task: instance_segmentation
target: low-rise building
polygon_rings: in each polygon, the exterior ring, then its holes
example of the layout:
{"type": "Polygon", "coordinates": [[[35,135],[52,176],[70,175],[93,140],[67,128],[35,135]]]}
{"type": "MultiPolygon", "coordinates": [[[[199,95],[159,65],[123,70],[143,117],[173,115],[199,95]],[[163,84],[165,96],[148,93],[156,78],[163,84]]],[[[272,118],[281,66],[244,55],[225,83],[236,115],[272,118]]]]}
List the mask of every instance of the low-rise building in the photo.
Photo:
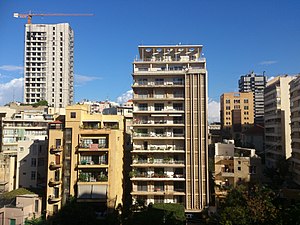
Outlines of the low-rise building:
{"type": "Polygon", "coordinates": [[[228,192],[226,192],[230,187],[234,187],[239,184],[253,183],[260,182],[261,174],[261,158],[255,154],[255,149],[237,147],[233,144],[227,143],[215,143],[215,181],[216,189],[215,187],[216,198],[223,197],[228,192]]]}
{"type": "Polygon", "coordinates": [[[42,199],[36,194],[32,193],[25,189],[21,188],[22,189],[17,189],[12,191],[5,194],[0,197],[0,225],[10,225],[14,224],[22,225],[27,224],[26,221],[35,218],[41,217],[42,207],[42,199]]]}

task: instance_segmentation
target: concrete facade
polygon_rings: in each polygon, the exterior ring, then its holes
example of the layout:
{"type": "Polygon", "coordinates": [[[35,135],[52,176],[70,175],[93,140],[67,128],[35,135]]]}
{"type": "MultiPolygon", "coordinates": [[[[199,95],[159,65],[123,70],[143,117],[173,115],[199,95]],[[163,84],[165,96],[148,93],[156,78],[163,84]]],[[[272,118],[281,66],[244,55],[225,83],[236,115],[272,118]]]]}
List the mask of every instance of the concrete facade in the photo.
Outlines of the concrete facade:
{"type": "Polygon", "coordinates": [[[287,159],[291,157],[291,129],[290,125],[291,121],[290,116],[290,88],[289,84],[295,77],[285,75],[277,77],[269,81],[266,86],[264,94],[265,104],[264,110],[265,112],[265,150],[266,166],[270,168],[276,168],[278,159],[282,158],[287,159]]]}
{"type": "Polygon", "coordinates": [[[208,162],[207,109],[207,82],[206,59],[201,57],[202,45],[173,45],[171,46],[139,46],[139,57],[133,63],[133,123],[133,131],[132,172],[131,176],[132,186],[131,194],[134,201],[143,200],[145,204],[154,203],[183,203],[187,212],[200,212],[209,203],[208,178],[208,171],[207,166],[208,162]]]}
{"type": "Polygon", "coordinates": [[[267,77],[264,75],[260,75],[253,73],[255,72],[250,72],[252,73],[241,76],[238,83],[239,85],[239,92],[251,92],[253,93],[254,107],[254,120],[256,124],[263,124],[264,122],[264,89],[266,85],[267,81],[267,77]]]}
{"type": "Polygon", "coordinates": [[[4,184],[3,191],[10,191],[21,187],[44,188],[46,184],[47,142],[47,130],[48,122],[52,121],[52,117],[47,115],[47,109],[44,107],[35,108],[30,106],[19,106],[11,104],[10,106],[0,107],[1,119],[1,143],[0,164],[1,162],[0,172],[1,182],[4,184]]]}
{"type": "Polygon", "coordinates": [[[259,183],[262,176],[261,171],[262,171],[261,164],[261,158],[255,154],[255,149],[252,149],[237,147],[233,144],[223,143],[215,143],[215,183],[216,185],[215,190],[216,198],[224,197],[227,193],[227,191],[230,187],[234,187],[239,184],[245,184],[251,182],[255,182],[259,183]]]}
{"type": "Polygon", "coordinates": [[[74,52],[74,33],[70,26],[66,22],[61,24],[25,24],[25,43],[24,66],[24,103],[29,104],[37,103],[42,100],[46,100],[50,106],[62,108],[73,103],[74,93],[73,56],[74,52]]]}
{"type": "Polygon", "coordinates": [[[75,196],[79,202],[89,202],[95,206],[95,210],[102,213],[107,210],[112,209],[123,203],[123,166],[124,142],[124,117],[119,115],[104,115],[90,113],[88,105],[74,105],[66,107],[66,115],[64,121],[55,121],[49,124],[48,175],[47,200],[47,205],[46,207],[47,215],[51,215],[59,210],[70,196],[75,196]]]}
{"type": "Polygon", "coordinates": [[[28,218],[28,220],[41,217],[42,211],[42,199],[37,196],[39,195],[31,194],[27,194],[23,195],[17,196],[14,204],[5,205],[1,208],[0,209],[0,224],[3,225],[12,225],[10,224],[22,225],[26,224],[25,222],[28,218]]]}
{"type": "Polygon", "coordinates": [[[253,92],[242,93],[244,92],[231,92],[229,93],[225,93],[221,95],[220,100],[220,116],[222,133],[222,137],[228,139],[241,139],[241,133],[246,130],[254,124],[254,111],[253,92]]]}
{"type": "Polygon", "coordinates": [[[299,186],[300,184],[300,76],[296,79],[291,81],[290,84],[290,95],[291,117],[291,128],[292,148],[292,159],[291,161],[292,165],[293,179],[299,186]]]}

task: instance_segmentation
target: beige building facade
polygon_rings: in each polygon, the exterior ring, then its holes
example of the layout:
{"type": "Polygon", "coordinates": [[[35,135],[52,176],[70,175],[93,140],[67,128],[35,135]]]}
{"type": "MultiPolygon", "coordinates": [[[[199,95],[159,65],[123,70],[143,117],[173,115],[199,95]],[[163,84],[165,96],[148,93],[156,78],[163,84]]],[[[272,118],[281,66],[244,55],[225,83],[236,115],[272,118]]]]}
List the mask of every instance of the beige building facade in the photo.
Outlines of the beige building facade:
{"type": "Polygon", "coordinates": [[[254,124],[254,113],[253,92],[231,92],[229,93],[225,93],[221,95],[220,100],[220,115],[222,134],[223,138],[230,139],[241,139],[241,133],[254,124]]]}
{"type": "Polygon", "coordinates": [[[264,109],[265,113],[265,148],[266,166],[270,168],[276,168],[276,164],[278,160],[282,158],[287,159],[291,157],[291,129],[290,125],[291,121],[290,116],[290,88],[289,83],[296,77],[286,76],[280,76],[273,79],[268,82],[265,89],[264,96],[265,105],[264,109]]]}
{"type": "Polygon", "coordinates": [[[245,184],[251,182],[259,183],[262,176],[261,171],[262,171],[261,164],[261,158],[255,154],[255,149],[237,147],[233,144],[227,143],[216,143],[215,146],[215,190],[216,198],[221,198],[225,196],[230,187],[234,187],[239,184],[245,184]]]}
{"type": "Polygon", "coordinates": [[[296,183],[300,185],[300,76],[296,79],[291,81],[290,84],[290,94],[291,116],[291,124],[292,152],[292,159],[291,161],[292,165],[293,179],[296,183]]]}
{"type": "Polygon", "coordinates": [[[51,215],[57,212],[67,200],[71,196],[76,197],[78,202],[89,202],[94,205],[96,212],[103,212],[110,209],[114,209],[119,204],[123,205],[123,168],[124,136],[124,117],[120,115],[104,115],[91,113],[89,105],[74,105],[66,108],[66,115],[64,120],[58,120],[49,124],[48,178],[46,215],[51,215]]]}
{"type": "Polygon", "coordinates": [[[139,46],[139,57],[133,63],[133,115],[133,131],[132,172],[131,176],[133,201],[143,200],[145,204],[154,203],[181,203],[185,205],[186,212],[199,212],[208,204],[209,200],[207,163],[208,159],[207,114],[207,82],[206,59],[201,57],[202,45],[173,45],[171,46],[139,46]]]}

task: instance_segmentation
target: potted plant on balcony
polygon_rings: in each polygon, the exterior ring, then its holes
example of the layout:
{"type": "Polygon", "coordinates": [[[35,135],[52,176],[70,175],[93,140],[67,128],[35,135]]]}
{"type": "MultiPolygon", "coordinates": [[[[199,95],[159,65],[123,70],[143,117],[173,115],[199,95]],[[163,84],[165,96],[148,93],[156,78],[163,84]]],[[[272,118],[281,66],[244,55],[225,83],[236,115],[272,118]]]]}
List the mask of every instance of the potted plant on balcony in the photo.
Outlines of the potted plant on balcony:
{"type": "Polygon", "coordinates": [[[79,176],[78,180],[81,182],[87,182],[88,180],[88,175],[84,173],[80,173],[79,176]]]}
{"type": "Polygon", "coordinates": [[[134,170],[133,170],[129,172],[129,177],[131,178],[136,176],[137,174],[138,173],[134,170]]]}
{"type": "Polygon", "coordinates": [[[81,165],[86,165],[87,163],[87,161],[85,160],[81,160],[81,165]]]}
{"type": "Polygon", "coordinates": [[[152,163],[150,164],[154,163],[154,159],[155,158],[152,157],[148,158],[149,163],[152,163]]]}
{"type": "Polygon", "coordinates": [[[103,174],[100,174],[99,176],[98,174],[97,181],[103,181],[101,182],[105,181],[103,182],[108,181],[108,179],[107,175],[103,174]]]}

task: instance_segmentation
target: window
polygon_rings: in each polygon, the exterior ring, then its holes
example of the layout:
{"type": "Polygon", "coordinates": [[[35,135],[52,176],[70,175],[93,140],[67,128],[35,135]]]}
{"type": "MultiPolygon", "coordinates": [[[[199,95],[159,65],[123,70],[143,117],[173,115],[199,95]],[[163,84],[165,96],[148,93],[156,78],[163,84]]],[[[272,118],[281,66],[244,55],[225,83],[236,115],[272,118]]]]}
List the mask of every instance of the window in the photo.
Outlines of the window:
{"type": "Polygon", "coordinates": [[[244,110],[248,110],[250,108],[248,106],[244,106],[244,110]]]}
{"type": "Polygon", "coordinates": [[[31,167],[36,167],[36,158],[32,158],[31,161],[31,167]]]}
{"type": "Polygon", "coordinates": [[[226,106],[226,110],[230,110],[230,106],[226,106]]]}
{"type": "Polygon", "coordinates": [[[38,166],[44,166],[45,164],[45,159],[43,158],[38,158],[38,166]]]}
{"type": "Polygon", "coordinates": [[[16,225],[16,219],[9,219],[9,225],[16,225]]]}
{"type": "Polygon", "coordinates": [[[76,118],[76,112],[71,112],[70,115],[71,118],[76,118]]]}
{"type": "Polygon", "coordinates": [[[36,171],[31,171],[31,180],[35,180],[36,178],[36,171]]]}
{"type": "Polygon", "coordinates": [[[241,167],[238,167],[238,170],[241,171],[241,167]]]}
{"type": "Polygon", "coordinates": [[[244,103],[248,103],[250,101],[248,99],[244,99],[244,103]]]}
{"type": "Polygon", "coordinates": [[[229,104],[230,103],[230,99],[226,99],[226,104],[229,104]]]}
{"type": "Polygon", "coordinates": [[[146,103],[142,103],[138,105],[138,110],[141,111],[147,111],[148,109],[148,104],[146,103]]]}
{"type": "Polygon", "coordinates": [[[154,105],[155,111],[163,111],[164,107],[164,104],[162,103],[155,103],[154,105]]]}
{"type": "Polygon", "coordinates": [[[35,212],[37,213],[39,210],[39,200],[35,200],[35,212]]]}
{"type": "Polygon", "coordinates": [[[140,191],[148,191],[148,189],[147,182],[138,182],[137,186],[137,190],[140,191]]]}

